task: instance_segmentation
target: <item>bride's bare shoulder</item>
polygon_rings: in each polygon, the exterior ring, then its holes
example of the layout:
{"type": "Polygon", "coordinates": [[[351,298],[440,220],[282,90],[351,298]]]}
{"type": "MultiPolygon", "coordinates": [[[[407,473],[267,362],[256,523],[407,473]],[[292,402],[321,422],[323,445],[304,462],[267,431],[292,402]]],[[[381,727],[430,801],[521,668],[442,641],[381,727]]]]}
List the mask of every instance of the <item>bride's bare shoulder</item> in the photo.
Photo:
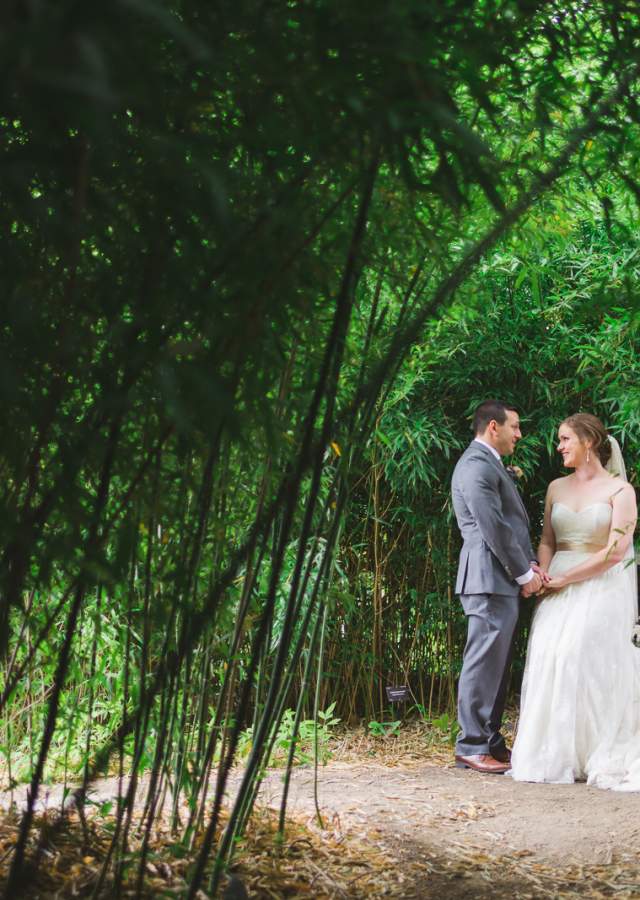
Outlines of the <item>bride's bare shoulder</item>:
{"type": "Polygon", "coordinates": [[[559,477],[549,482],[549,489],[562,485],[569,483],[575,479],[573,474],[568,475],[559,477]]]}
{"type": "Polygon", "coordinates": [[[573,480],[573,475],[562,476],[553,480],[549,484],[547,490],[547,499],[552,500],[557,497],[567,489],[573,480]]]}
{"type": "Polygon", "coordinates": [[[631,494],[635,495],[635,491],[633,487],[629,482],[618,477],[613,477],[609,480],[608,484],[611,494],[612,502],[616,497],[620,497],[626,494],[631,497],[631,494]]]}

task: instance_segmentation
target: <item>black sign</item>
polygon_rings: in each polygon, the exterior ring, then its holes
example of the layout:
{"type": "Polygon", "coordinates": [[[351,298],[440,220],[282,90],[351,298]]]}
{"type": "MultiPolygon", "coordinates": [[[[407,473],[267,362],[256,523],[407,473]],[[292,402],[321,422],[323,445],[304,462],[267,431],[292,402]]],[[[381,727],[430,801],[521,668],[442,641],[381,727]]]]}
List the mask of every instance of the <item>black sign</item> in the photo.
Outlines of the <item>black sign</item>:
{"type": "Polygon", "coordinates": [[[409,690],[408,686],[387,686],[385,688],[388,701],[393,703],[406,701],[409,697],[409,690]]]}

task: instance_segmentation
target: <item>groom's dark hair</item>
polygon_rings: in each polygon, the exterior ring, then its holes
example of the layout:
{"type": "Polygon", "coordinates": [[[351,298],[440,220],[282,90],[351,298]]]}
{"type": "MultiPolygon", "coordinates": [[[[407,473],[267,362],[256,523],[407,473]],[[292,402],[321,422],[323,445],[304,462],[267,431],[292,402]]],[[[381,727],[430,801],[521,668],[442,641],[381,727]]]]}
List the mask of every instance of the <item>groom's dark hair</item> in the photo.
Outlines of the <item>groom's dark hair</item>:
{"type": "Polygon", "coordinates": [[[504,424],[507,418],[507,411],[511,411],[518,412],[517,408],[512,405],[496,399],[490,399],[482,402],[476,409],[473,416],[472,427],[475,435],[484,433],[489,423],[494,420],[500,425],[504,424]]]}

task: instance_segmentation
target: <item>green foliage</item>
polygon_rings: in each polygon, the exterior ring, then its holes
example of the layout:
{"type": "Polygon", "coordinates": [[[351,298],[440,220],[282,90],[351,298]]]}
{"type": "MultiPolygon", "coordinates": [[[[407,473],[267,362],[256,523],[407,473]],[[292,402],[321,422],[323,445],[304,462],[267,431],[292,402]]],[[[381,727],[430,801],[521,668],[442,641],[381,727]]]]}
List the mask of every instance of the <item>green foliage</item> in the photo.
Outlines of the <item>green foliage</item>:
{"type": "MultiPolygon", "coordinates": [[[[562,475],[561,461],[555,450],[556,429],[564,417],[581,408],[595,412],[621,441],[632,481],[640,475],[639,367],[638,242],[630,236],[624,219],[610,235],[604,222],[583,211],[578,203],[573,213],[565,208],[560,231],[554,218],[545,235],[543,258],[528,247],[528,235],[507,240],[483,266],[481,276],[469,282],[447,314],[436,319],[402,368],[382,408],[363,463],[353,474],[353,494],[342,552],[347,560],[351,593],[358,597],[357,604],[342,605],[333,666],[334,683],[357,680],[356,708],[381,717],[385,710],[374,671],[382,672],[382,683],[397,673],[407,674],[427,718],[444,706],[453,711],[456,677],[466,636],[466,621],[452,591],[460,539],[452,515],[449,491],[453,465],[471,437],[469,422],[474,407],[483,397],[498,396],[518,405],[525,433],[513,461],[525,471],[520,487],[531,517],[534,543],[539,535],[547,483],[562,475]],[[531,271],[535,271],[537,288],[532,288],[531,271]],[[375,663],[370,650],[377,641],[375,663]]],[[[525,602],[516,654],[514,688],[519,684],[531,605],[525,602]]],[[[583,203],[589,192],[579,178],[571,189],[581,187],[583,203]]],[[[536,231],[536,247],[543,237],[536,231]]]]}
{"type": "Polygon", "coordinates": [[[460,729],[457,720],[445,712],[441,716],[431,719],[430,725],[436,732],[437,736],[436,740],[445,740],[452,748],[455,744],[456,738],[460,729]]]}
{"type": "Polygon", "coordinates": [[[373,720],[368,723],[368,727],[369,731],[372,736],[385,738],[398,736],[401,724],[401,720],[390,721],[386,722],[380,722],[373,720]]]}
{"type": "MultiPolygon", "coordinates": [[[[0,561],[1,743],[8,781],[29,778],[34,799],[44,778],[77,777],[86,789],[101,771],[150,772],[140,827],[150,829],[161,798],[176,786],[171,827],[188,841],[213,808],[189,889],[196,894],[212,851],[220,872],[246,822],[273,742],[288,754],[298,711],[303,749],[311,719],[310,687],[320,681],[321,730],[339,718],[387,723],[383,687],[389,676],[406,678],[428,718],[452,701],[462,642],[461,616],[451,590],[457,545],[448,502],[448,479],[475,401],[490,392],[519,400],[528,432],[517,452],[533,522],[538,522],[544,485],[558,471],[550,450],[558,417],[580,406],[599,410],[629,449],[638,440],[636,180],[639,17],[616,2],[593,2],[576,11],[525,2],[360,4],[321,0],[275,4],[156,0],[79,6],[64,1],[8,4],[0,31],[4,260],[0,281],[0,391],[5,427],[0,438],[0,561]],[[216,821],[232,761],[246,749],[246,775],[221,840],[216,821]],[[191,819],[180,822],[179,797],[186,799],[191,819]]],[[[136,781],[119,815],[103,877],[114,892],[129,850],[123,810],[135,807],[136,781]]],[[[32,817],[26,813],[8,887],[18,895],[30,863],[25,857],[32,817]]]]}
{"type": "MultiPolygon", "coordinates": [[[[336,704],[334,701],[325,711],[318,711],[318,721],[311,719],[300,720],[296,735],[294,731],[295,717],[295,709],[286,709],[283,714],[279,726],[275,735],[272,754],[264,763],[268,766],[285,766],[290,749],[294,747],[294,763],[304,766],[313,762],[314,747],[317,743],[319,760],[324,766],[331,757],[330,742],[335,727],[342,720],[333,715],[336,704]]],[[[253,745],[253,729],[249,728],[241,733],[237,754],[239,759],[247,759],[253,745]]]]}

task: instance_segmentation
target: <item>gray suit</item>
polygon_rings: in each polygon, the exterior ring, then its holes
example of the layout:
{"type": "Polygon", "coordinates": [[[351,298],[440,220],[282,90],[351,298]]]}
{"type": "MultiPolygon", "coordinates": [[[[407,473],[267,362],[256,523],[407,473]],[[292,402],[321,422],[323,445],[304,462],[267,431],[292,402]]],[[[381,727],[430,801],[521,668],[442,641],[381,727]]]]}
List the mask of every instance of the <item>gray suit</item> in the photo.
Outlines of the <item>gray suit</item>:
{"type": "Polygon", "coordinates": [[[504,746],[500,730],[506,696],[513,641],[519,610],[519,586],[515,578],[527,572],[534,557],[529,535],[529,520],[522,500],[510,475],[488,447],[474,440],[457,463],[452,480],[453,506],[463,540],[455,589],[468,619],[468,635],[458,689],[458,719],[460,727],[456,748],[458,755],[487,754],[504,746]]]}

